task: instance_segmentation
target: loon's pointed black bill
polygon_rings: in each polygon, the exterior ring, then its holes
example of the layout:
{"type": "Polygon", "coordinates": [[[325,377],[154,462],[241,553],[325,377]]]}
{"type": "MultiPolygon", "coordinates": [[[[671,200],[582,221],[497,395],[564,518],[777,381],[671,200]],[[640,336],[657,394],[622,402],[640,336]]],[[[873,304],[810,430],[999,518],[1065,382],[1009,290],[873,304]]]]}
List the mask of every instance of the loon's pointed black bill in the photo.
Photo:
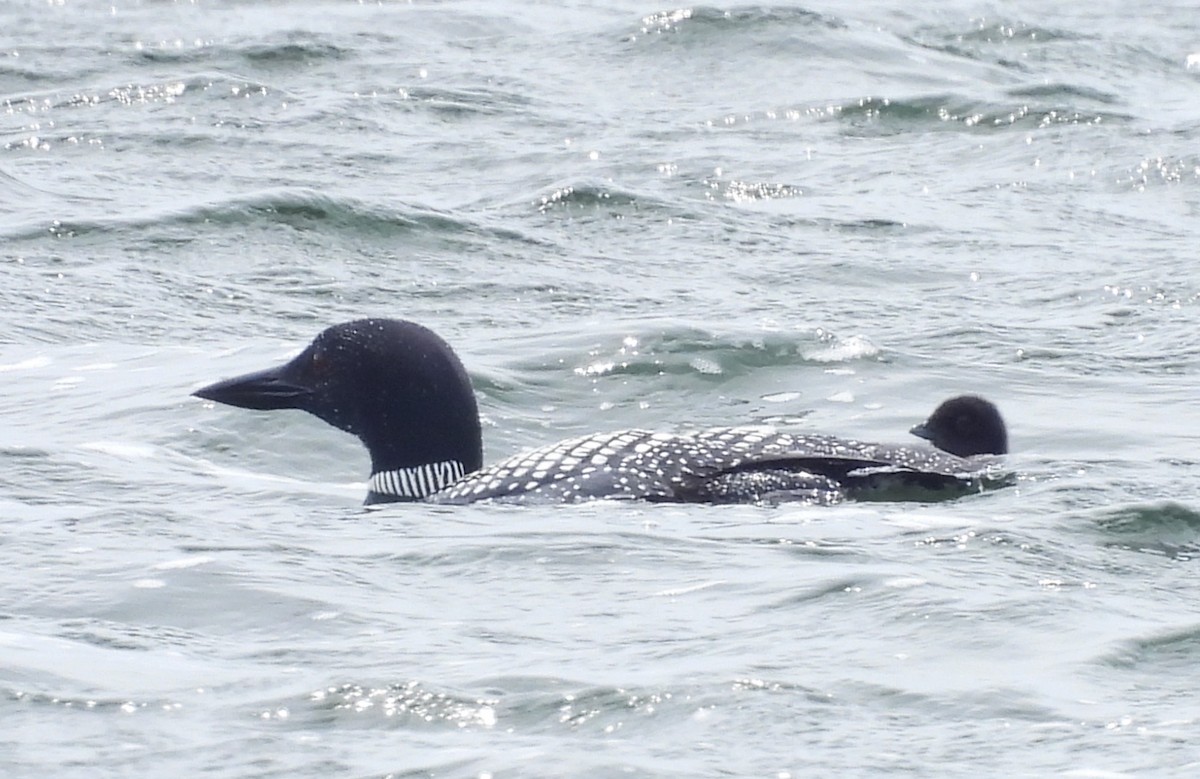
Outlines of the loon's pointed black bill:
{"type": "Polygon", "coordinates": [[[288,365],[250,373],[211,384],[192,393],[196,397],[233,406],[255,410],[271,410],[297,408],[300,402],[312,394],[312,389],[290,380],[285,376],[288,365]]]}

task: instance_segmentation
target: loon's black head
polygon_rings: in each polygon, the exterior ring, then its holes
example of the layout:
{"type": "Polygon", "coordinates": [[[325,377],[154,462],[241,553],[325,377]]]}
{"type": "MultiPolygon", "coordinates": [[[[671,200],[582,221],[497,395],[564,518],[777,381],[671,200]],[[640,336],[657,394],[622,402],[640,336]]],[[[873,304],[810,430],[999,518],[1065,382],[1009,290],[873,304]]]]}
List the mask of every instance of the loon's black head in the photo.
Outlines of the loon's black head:
{"type": "Polygon", "coordinates": [[[336,325],[323,331],[301,354],[284,365],[211,384],[193,393],[200,398],[254,410],[302,409],[360,438],[372,456],[372,475],[444,463],[456,463],[459,476],[478,470],[482,464],[481,430],[475,397],[466,370],[447,343],[430,330],[411,322],[386,319],[366,319],[336,325]]]}
{"type": "Polygon", "coordinates": [[[1001,455],[1008,452],[1006,427],[995,405],[981,397],[965,395],[950,399],[942,403],[925,422],[912,428],[910,433],[928,440],[936,447],[951,454],[962,457],[984,454],[1001,455]]]}

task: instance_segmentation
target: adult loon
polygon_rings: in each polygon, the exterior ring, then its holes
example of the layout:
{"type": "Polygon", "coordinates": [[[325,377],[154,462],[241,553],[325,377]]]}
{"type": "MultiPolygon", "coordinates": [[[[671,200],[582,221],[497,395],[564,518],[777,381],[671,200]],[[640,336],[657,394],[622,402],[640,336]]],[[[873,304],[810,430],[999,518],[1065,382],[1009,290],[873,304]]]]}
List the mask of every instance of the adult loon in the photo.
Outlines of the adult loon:
{"type": "Polygon", "coordinates": [[[416,323],[389,319],[363,319],[329,327],[295,358],[281,366],[214,383],[193,393],[200,398],[252,410],[302,409],[361,439],[372,458],[367,504],[403,501],[466,503],[483,500],[514,502],[571,502],[596,498],[622,498],[666,502],[741,503],[792,501],[832,503],[849,498],[873,497],[893,486],[955,494],[976,491],[989,481],[993,457],[1007,452],[1007,430],[994,404],[976,396],[960,396],[942,403],[927,421],[911,430],[938,448],[867,443],[823,435],[778,433],[764,428],[718,428],[671,434],[634,430],[586,435],[510,457],[490,467],[482,468],[482,436],[476,401],[468,374],[450,346],[432,331],[416,323]]]}

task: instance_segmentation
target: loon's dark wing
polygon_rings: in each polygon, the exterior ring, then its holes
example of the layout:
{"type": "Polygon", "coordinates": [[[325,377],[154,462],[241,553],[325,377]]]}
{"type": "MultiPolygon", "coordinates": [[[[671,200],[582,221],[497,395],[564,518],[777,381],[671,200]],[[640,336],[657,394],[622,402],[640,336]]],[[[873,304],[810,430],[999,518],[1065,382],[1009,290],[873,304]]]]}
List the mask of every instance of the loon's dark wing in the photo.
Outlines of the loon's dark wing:
{"type": "Polygon", "coordinates": [[[765,438],[759,448],[738,461],[681,479],[676,489],[676,499],[687,502],[744,502],[802,500],[806,502],[832,503],[845,499],[941,499],[979,490],[984,484],[980,477],[989,469],[991,458],[961,458],[932,448],[870,443],[824,435],[775,434],[765,438]],[[817,491],[811,496],[804,493],[805,489],[817,491]]]}
{"type": "MultiPolygon", "coordinates": [[[[748,460],[728,469],[682,481],[676,491],[676,500],[683,502],[767,502],[800,501],[824,504],[836,503],[846,499],[867,500],[939,500],[962,495],[1007,482],[993,477],[986,465],[970,463],[974,468],[955,468],[946,463],[929,462],[927,469],[886,459],[888,452],[880,453],[881,459],[864,459],[852,456],[796,454],[748,460]]],[[[899,452],[906,461],[913,458],[899,452]]]]}
{"type": "Polygon", "coordinates": [[[971,468],[970,461],[932,450],[869,444],[828,436],[794,435],[756,428],[717,428],[677,434],[630,430],[574,438],[512,457],[463,478],[428,499],[440,503],[467,503],[483,500],[560,503],[599,498],[624,498],[666,502],[758,502],[764,500],[797,500],[816,503],[833,503],[886,474],[904,473],[942,483],[959,481],[971,468]]]}

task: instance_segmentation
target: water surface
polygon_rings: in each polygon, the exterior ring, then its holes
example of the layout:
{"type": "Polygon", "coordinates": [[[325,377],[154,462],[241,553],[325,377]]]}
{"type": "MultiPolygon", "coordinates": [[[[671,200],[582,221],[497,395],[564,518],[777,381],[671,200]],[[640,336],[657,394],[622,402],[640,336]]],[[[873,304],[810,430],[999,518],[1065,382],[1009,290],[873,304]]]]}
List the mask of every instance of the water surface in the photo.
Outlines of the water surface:
{"type": "Polygon", "coordinates": [[[1194,266],[1200,183],[1200,19],[1187,4],[1153,3],[1136,11],[1058,3],[786,3],[673,8],[634,3],[65,2],[10,4],[0,23],[0,323],[0,592],[0,753],[5,775],[418,776],[1193,776],[1198,766],[1200,611],[1192,594],[1200,529],[1197,471],[1200,280],[1194,266]],[[765,422],[786,429],[898,441],[945,396],[974,391],[995,399],[1010,422],[1017,487],[948,503],[713,508],[636,505],[361,509],[368,458],[355,440],[300,413],[260,414],[205,405],[188,394],[203,383],[286,359],[328,324],[368,315],[412,318],[442,333],[461,353],[479,392],[488,460],[590,430],[765,422]]]}

